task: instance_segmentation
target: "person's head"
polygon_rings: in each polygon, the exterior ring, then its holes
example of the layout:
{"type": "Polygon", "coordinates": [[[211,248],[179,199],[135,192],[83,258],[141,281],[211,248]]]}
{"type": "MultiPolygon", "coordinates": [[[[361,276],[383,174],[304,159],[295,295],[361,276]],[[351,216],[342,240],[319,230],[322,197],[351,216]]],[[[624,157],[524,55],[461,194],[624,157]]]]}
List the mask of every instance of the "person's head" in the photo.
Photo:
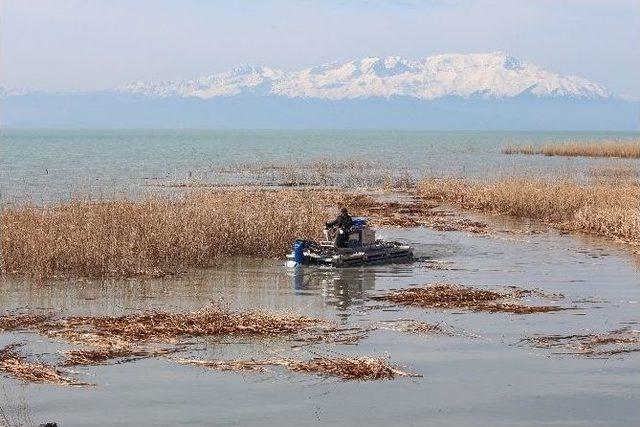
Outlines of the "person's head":
{"type": "Polygon", "coordinates": [[[340,214],[347,215],[348,215],[348,211],[346,207],[342,207],[340,211],[342,213],[340,214]]]}

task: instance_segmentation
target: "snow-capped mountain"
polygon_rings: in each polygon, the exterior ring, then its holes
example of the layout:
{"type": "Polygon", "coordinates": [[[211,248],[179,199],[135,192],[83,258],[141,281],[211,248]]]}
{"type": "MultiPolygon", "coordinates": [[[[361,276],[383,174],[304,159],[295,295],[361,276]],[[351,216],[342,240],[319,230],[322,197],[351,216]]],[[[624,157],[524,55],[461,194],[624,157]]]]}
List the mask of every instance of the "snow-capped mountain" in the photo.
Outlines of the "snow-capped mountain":
{"type": "Polygon", "coordinates": [[[204,99],[245,94],[272,95],[294,98],[305,98],[333,100],[403,97],[431,100],[449,96],[465,98],[503,99],[528,94],[538,97],[563,97],[589,99],[609,98],[611,94],[602,86],[580,77],[559,75],[501,52],[472,54],[448,54],[432,56],[417,61],[398,57],[369,57],[344,63],[327,64],[292,72],[257,66],[243,66],[230,71],[186,81],[140,82],[120,87],[118,91],[157,97],[195,97],[204,99]]]}

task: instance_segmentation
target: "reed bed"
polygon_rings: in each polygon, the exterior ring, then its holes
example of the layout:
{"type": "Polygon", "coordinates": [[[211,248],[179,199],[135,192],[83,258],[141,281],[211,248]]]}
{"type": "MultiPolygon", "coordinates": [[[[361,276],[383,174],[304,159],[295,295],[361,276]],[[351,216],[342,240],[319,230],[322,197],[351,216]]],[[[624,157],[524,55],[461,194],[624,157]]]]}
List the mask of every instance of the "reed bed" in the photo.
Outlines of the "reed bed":
{"type": "Polygon", "coordinates": [[[417,190],[420,195],[426,198],[455,204],[463,208],[537,220],[561,229],[576,231],[599,235],[637,245],[640,240],[640,187],[634,183],[601,184],[601,183],[586,184],[567,179],[554,182],[531,178],[521,178],[517,177],[490,182],[475,182],[453,179],[426,179],[420,183],[417,190]]]}
{"type": "Polygon", "coordinates": [[[88,383],[80,382],[68,376],[57,368],[49,364],[38,362],[29,362],[15,350],[21,345],[17,344],[13,344],[0,349],[0,371],[10,375],[17,379],[28,382],[41,383],[45,383],[59,385],[84,386],[89,385],[88,383]]]}
{"type": "Polygon", "coordinates": [[[563,354],[572,354],[590,357],[598,357],[609,356],[626,353],[640,352],[640,331],[627,328],[601,333],[565,335],[536,336],[524,339],[522,342],[528,343],[539,348],[546,348],[561,349],[563,354]]]}
{"type": "Polygon", "coordinates": [[[330,356],[317,355],[309,360],[300,360],[289,358],[275,358],[263,360],[240,360],[222,361],[218,360],[208,361],[189,359],[178,359],[178,363],[226,371],[252,371],[265,372],[267,366],[282,367],[293,372],[311,374],[326,377],[337,377],[343,380],[355,380],[364,381],[393,379],[399,376],[412,377],[420,377],[420,375],[406,372],[390,364],[386,358],[364,357],[330,356]]]}
{"type": "Polygon", "coordinates": [[[507,290],[491,290],[448,284],[434,284],[418,287],[395,290],[382,295],[375,296],[371,298],[401,305],[415,306],[423,308],[462,309],[473,311],[490,312],[500,312],[518,314],[546,313],[564,310],[564,308],[557,306],[548,306],[524,305],[519,302],[515,301],[527,296],[542,296],[541,292],[512,287],[507,290]]]}
{"type": "Polygon", "coordinates": [[[295,187],[304,186],[354,188],[370,188],[375,187],[394,188],[398,189],[411,187],[416,181],[407,170],[395,170],[386,169],[373,163],[353,158],[340,159],[330,158],[317,158],[303,162],[255,162],[235,164],[216,169],[213,181],[219,180],[221,176],[228,176],[234,181],[247,185],[295,187]]]}
{"type": "Polygon", "coordinates": [[[556,156],[587,157],[640,158],[640,141],[590,141],[584,142],[570,141],[572,142],[551,143],[540,146],[524,145],[511,145],[504,148],[501,153],[510,155],[514,154],[535,155],[556,156]]]}
{"type": "Polygon", "coordinates": [[[335,207],[324,205],[322,195],[314,192],[284,190],[274,191],[229,189],[222,191],[193,191],[176,199],[153,197],[138,201],[128,200],[102,201],[78,200],[45,207],[26,205],[6,207],[2,217],[5,271],[48,279],[58,275],[75,275],[88,277],[152,275],[170,274],[189,268],[200,268],[214,266],[221,258],[235,256],[276,257],[283,256],[296,238],[318,238],[323,224],[334,212],[335,207]]]}
{"type": "Polygon", "coordinates": [[[463,230],[484,235],[488,229],[485,223],[452,217],[447,213],[429,210],[434,206],[417,197],[403,202],[380,201],[370,195],[340,191],[279,189],[275,190],[226,188],[214,190],[189,190],[185,195],[174,198],[156,196],[140,200],[125,200],[101,201],[79,200],[43,207],[29,205],[9,206],[2,215],[5,271],[46,279],[62,276],[103,277],[133,277],[143,275],[157,276],[182,272],[190,268],[204,268],[214,266],[227,257],[244,256],[265,258],[282,257],[288,252],[293,241],[300,238],[314,240],[320,238],[323,223],[336,215],[338,206],[347,206],[353,215],[369,217],[371,225],[389,227],[428,226],[442,231],[463,230]]]}

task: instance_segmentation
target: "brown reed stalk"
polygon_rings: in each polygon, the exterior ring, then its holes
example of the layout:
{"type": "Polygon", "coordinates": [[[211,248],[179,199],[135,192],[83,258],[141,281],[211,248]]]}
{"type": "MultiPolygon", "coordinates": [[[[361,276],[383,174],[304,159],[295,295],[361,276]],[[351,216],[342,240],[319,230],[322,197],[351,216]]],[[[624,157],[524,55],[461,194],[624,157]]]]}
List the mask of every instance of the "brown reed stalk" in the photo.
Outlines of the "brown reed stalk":
{"type": "Polygon", "coordinates": [[[636,245],[640,243],[640,186],[626,181],[610,183],[582,183],[568,179],[551,181],[525,177],[516,177],[493,181],[480,181],[476,182],[456,179],[425,179],[418,185],[418,194],[426,198],[456,204],[463,208],[537,220],[559,228],[600,235],[636,245]]]}
{"type": "Polygon", "coordinates": [[[16,378],[27,382],[42,383],[61,385],[85,386],[90,384],[81,382],[69,377],[63,372],[51,365],[39,362],[29,362],[15,350],[21,345],[17,344],[13,344],[0,349],[0,371],[8,374],[16,378]]]}
{"type": "Polygon", "coordinates": [[[541,296],[540,292],[511,287],[507,290],[490,290],[450,284],[433,284],[416,287],[394,290],[378,296],[373,296],[372,299],[386,301],[396,304],[429,308],[454,309],[464,309],[473,311],[496,312],[519,314],[545,313],[563,310],[564,308],[557,306],[525,305],[515,301],[525,296],[541,296]]]}
{"type": "Polygon", "coordinates": [[[8,272],[23,274],[44,278],[70,274],[93,277],[112,276],[123,277],[144,274],[166,274],[190,268],[200,268],[215,265],[221,258],[233,256],[278,257],[283,256],[296,238],[319,238],[321,226],[333,213],[322,201],[322,197],[311,192],[286,190],[271,191],[235,189],[220,191],[194,191],[175,199],[152,197],[137,201],[124,199],[107,201],[76,200],[45,207],[23,205],[6,208],[2,217],[5,232],[3,236],[5,265],[8,272]]]}
{"type": "Polygon", "coordinates": [[[506,146],[502,151],[503,154],[516,154],[553,156],[586,157],[605,157],[628,158],[640,158],[640,141],[618,141],[608,140],[606,141],[575,141],[547,144],[537,147],[529,145],[514,145],[506,146]]]}

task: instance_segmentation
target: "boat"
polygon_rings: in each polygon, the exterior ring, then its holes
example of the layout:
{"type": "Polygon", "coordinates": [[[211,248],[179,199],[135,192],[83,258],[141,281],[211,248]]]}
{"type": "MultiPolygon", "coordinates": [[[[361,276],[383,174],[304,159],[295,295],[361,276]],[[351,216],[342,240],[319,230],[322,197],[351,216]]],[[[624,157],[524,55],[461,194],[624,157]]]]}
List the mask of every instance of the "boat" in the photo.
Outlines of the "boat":
{"type": "Polygon", "coordinates": [[[328,230],[324,230],[324,240],[319,241],[301,240],[296,240],[293,245],[293,250],[287,257],[286,266],[291,267],[308,264],[316,264],[337,267],[378,263],[405,262],[413,259],[413,248],[409,245],[399,242],[376,239],[374,230],[370,228],[364,218],[354,218],[352,228],[348,231],[349,236],[344,245],[338,247],[334,240],[329,239],[328,230]]]}

